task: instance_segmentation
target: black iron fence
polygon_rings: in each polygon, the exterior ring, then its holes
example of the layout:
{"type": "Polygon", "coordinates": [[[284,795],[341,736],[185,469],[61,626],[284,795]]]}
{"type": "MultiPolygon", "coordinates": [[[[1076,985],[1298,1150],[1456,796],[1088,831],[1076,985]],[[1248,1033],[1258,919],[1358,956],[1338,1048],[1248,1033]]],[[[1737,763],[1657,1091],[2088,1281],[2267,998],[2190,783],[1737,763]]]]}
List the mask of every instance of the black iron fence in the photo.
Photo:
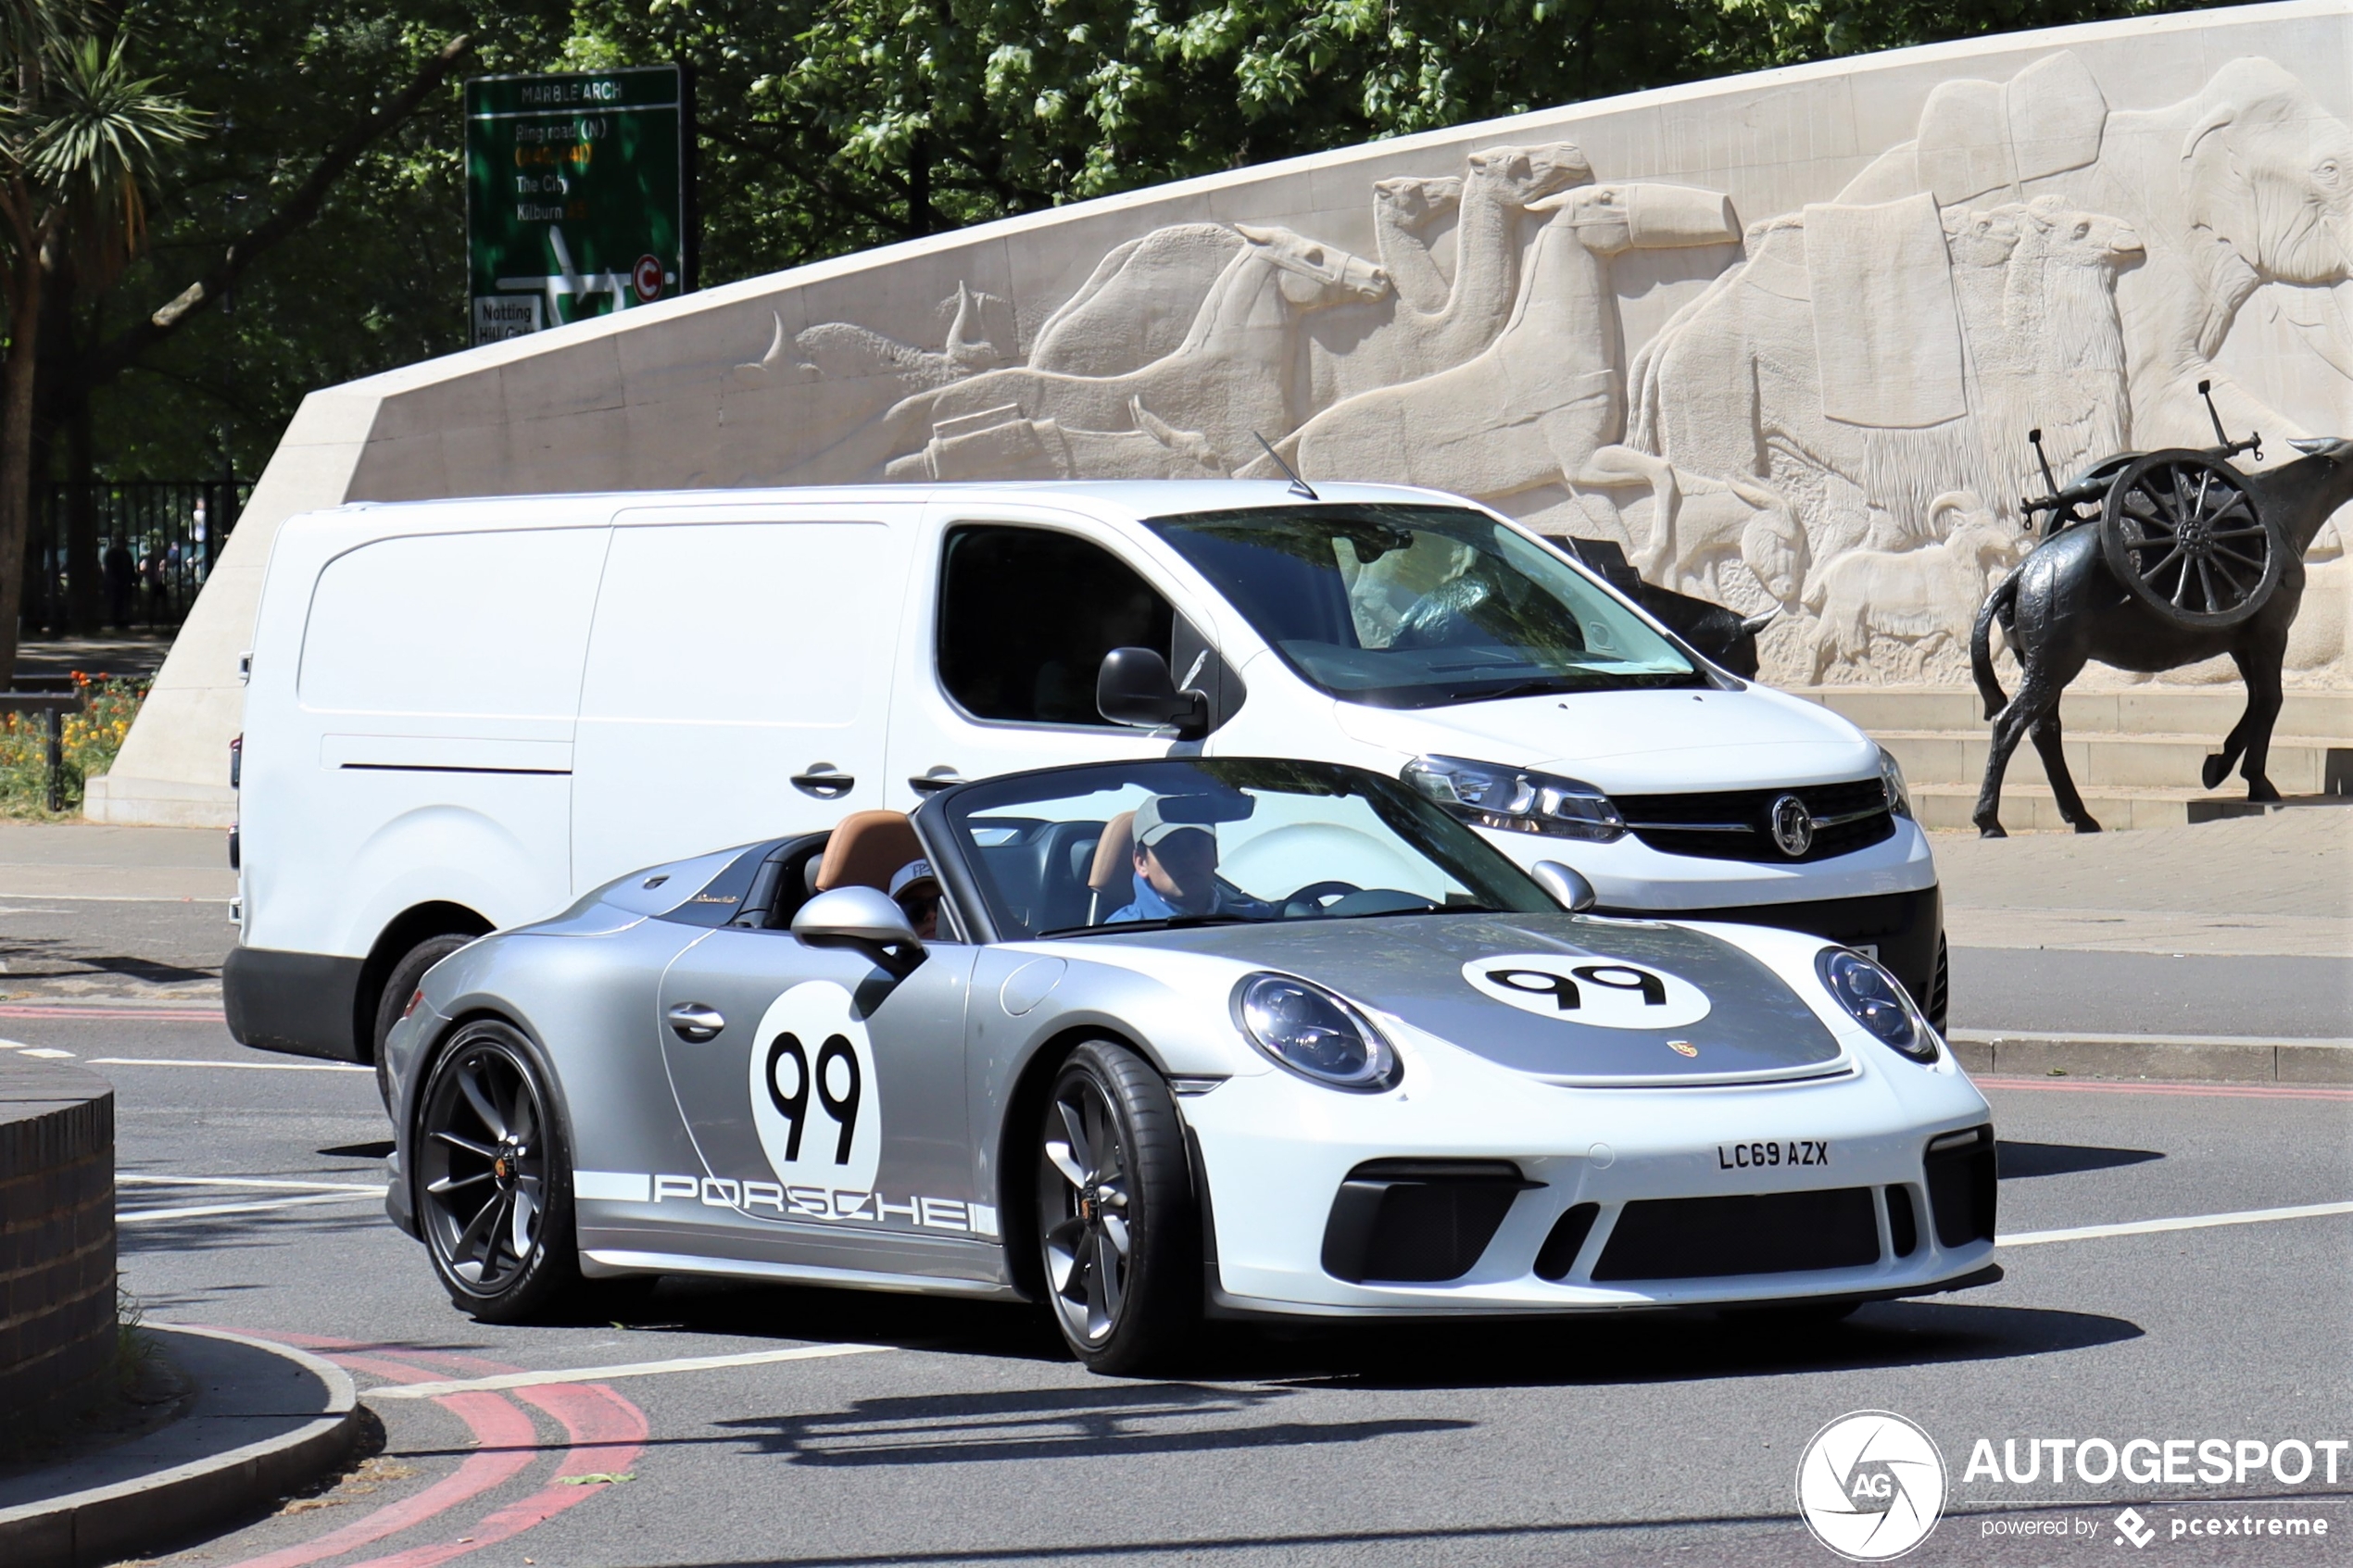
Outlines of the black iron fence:
{"type": "Polygon", "coordinates": [[[182,621],[215,563],[253,487],[250,481],[219,479],[199,481],[135,481],[46,483],[34,485],[21,623],[30,632],[90,633],[106,627],[171,629],[182,621]]]}

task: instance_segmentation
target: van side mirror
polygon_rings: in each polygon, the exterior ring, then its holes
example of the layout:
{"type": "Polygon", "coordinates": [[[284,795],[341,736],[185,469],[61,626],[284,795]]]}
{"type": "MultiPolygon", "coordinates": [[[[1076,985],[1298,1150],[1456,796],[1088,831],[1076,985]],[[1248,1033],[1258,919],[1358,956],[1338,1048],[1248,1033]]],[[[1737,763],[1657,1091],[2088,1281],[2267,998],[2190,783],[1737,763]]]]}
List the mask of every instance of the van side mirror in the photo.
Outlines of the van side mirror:
{"type": "Polygon", "coordinates": [[[865,953],[875,964],[900,978],[912,972],[925,959],[925,948],[898,901],[872,886],[853,885],[835,888],[812,897],[794,915],[790,928],[794,935],[814,946],[834,945],[855,947],[865,953]]]}
{"type": "Polygon", "coordinates": [[[1120,724],[1154,729],[1175,725],[1180,739],[1196,739],[1208,732],[1208,701],[1205,695],[1198,691],[1177,692],[1163,655],[1139,646],[1110,649],[1100,665],[1097,686],[1097,707],[1104,718],[1120,724]]]}
{"type": "Polygon", "coordinates": [[[1583,913],[1594,908],[1598,901],[1597,892],[1588,879],[1579,872],[1559,862],[1547,860],[1536,863],[1530,870],[1530,875],[1562,908],[1571,912],[1583,913]]]}

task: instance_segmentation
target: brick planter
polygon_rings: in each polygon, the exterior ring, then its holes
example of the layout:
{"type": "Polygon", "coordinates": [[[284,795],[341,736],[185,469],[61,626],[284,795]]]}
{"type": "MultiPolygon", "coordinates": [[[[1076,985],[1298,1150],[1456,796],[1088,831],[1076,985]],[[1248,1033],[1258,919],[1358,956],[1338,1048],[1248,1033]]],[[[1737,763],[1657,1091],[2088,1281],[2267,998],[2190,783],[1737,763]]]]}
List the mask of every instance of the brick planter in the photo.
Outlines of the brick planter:
{"type": "Polygon", "coordinates": [[[117,1330],[113,1090],[104,1080],[79,1068],[0,1051],[0,1404],[14,1439],[34,1426],[73,1414],[100,1393],[114,1361],[117,1330]]]}

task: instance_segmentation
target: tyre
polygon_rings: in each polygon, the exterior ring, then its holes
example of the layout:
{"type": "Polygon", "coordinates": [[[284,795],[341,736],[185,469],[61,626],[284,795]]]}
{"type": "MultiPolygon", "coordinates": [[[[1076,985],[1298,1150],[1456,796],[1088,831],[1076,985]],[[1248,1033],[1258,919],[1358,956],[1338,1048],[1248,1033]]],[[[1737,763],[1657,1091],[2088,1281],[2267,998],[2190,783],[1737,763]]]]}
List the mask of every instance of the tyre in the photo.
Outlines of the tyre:
{"type": "Polygon", "coordinates": [[[1168,1085],[1137,1052],[1100,1039],[1080,1044],[1056,1073],[1037,1129],[1038,1232],[1048,1298],[1056,1323],[1075,1356],[1092,1371],[1107,1374],[1137,1373],[1173,1358],[1189,1341],[1200,1322],[1202,1291],[1200,1223],[1181,1125],[1168,1085]]]}
{"type": "Polygon", "coordinates": [[[385,1046],[388,1036],[426,972],[438,962],[476,938],[468,935],[451,934],[431,937],[411,947],[397,962],[388,975],[377,1003],[371,1035],[372,1056],[379,1091],[388,1111],[396,1116],[385,1057],[385,1046]]]}
{"type": "Polygon", "coordinates": [[[411,1148],[415,1213],[434,1270],[456,1307],[481,1321],[509,1324],[542,1318],[580,1288],[568,1143],[536,1054],[518,1030],[493,1019],[466,1024],[438,1058],[419,1096],[411,1148]]]}

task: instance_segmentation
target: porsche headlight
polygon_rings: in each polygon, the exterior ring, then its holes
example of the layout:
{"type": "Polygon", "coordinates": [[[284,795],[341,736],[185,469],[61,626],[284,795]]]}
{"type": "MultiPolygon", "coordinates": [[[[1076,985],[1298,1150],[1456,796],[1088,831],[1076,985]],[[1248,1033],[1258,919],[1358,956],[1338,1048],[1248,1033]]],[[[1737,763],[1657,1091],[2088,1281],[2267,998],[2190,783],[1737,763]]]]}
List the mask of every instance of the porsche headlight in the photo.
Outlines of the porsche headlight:
{"type": "Polygon", "coordinates": [[[1881,965],[1849,949],[1827,948],[1817,958],[1818,972],[1827,989],[1864,1029],[1893,1049],[1917,1062],[1933,1063],[1939,1053],[1936,1035],[1896,978],[1881,965]]]}
{"type": "Polygon", "coordinates": [[[1886,792],[1888,806],[1893,815],[1910,819],[1914,813],[1903,771],[1894,754],[1882,746],[1880,750],[1880,774],[1886,792]]]}
{"type": "Polygon", "coordinates": [[[1395,1085],[1402,1069],[1392,1048],[1369,1022],[1338,995],[1292,976],[1268,973],[1246,977],[1234,991],[1234,1010],[1238,1023],[1255,1047],[1283,1067],[1329,1087],[1358,1092],[1378,1092],[1395,1085]]]}
{"type": "Polygon", "coordinates": [[[1402,770],[1403,781],[1468,823],[1495,830],[1531,833],[1597,842],[1612,842],[1626,832],[1622,816],[1602,790],[1575,779],[1454,757],[1432,755],[1416,758],[1402,770]]]}

